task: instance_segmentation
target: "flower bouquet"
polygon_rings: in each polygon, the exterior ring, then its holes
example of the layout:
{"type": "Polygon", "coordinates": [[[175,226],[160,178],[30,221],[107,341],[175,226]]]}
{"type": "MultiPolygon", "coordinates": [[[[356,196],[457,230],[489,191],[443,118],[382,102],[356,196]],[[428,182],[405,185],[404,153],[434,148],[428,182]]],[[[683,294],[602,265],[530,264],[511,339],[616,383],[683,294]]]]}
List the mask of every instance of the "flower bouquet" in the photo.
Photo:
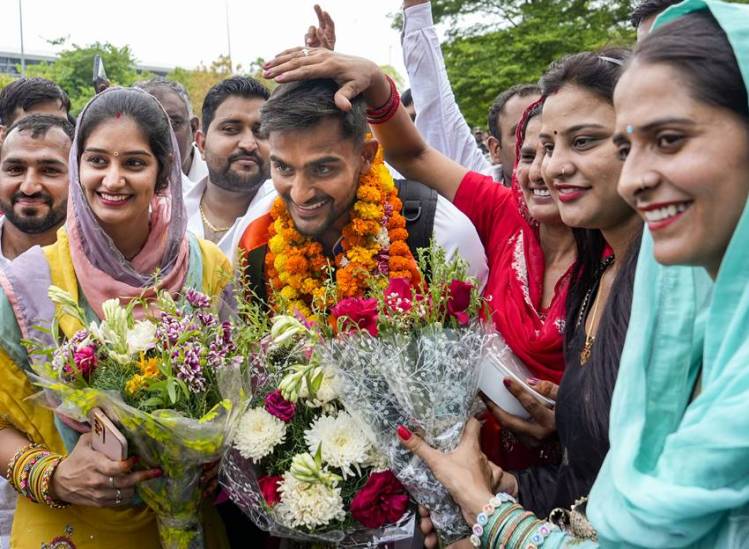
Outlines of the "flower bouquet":
{"type": "Polygon", "coordinates": [[[332,310],[339,336],[325,342],[320,351],[322,368],[330,369],[340,382],[337,391],[346,411],[363,424],[376,447],[387,455],[390,468],[416,501],[430,510],[432,520],[443,542],[447,544],[471,535],[460,510],[424,463],[401,446],[394,435],[401,424],[422,436],[431,446],[448,452],[458,445],[465,423],[472,414],[481,366],[497,335],[481,322],[482,301],[475,284],[467,279],[465,265],[461,260],[447,261],[443,250],[433,245],[429,250],[424,250],[419,259],[422,270],[431,272],[431,282],[414,285],[403,279],[393,279],[384,290],[366,299],[352,298],[341,301],[332,310]]]}
{"type": "Polygon", "coordinates": [[[372,545],[411,537],[412,532],[408,493],[387,467],[387,463],[362,424],[343,409],[338,397],[339,383],[331,367],[322,367],[317,351],[327,331],[294,316],[278,315],[273,319],[270,334],[263,337],[253,355],[255,380],[252,406],[240,420],[231,449],[227,455],[222,471],[222,482],[233,500],[261,528],[275,535],[310,542],[320,542],[346,546],[372,545]]]}
{"type": "MultiPolygon", "coordinates": [[[[170,549],[199,548],[204,546],[200,511],[202,492],[199,483],[203,465],[220,460],[230,437],[231,430],[250,399],[243,382],[243,359],[237,352],[230,322],[220,322],[210,298],[194,290],[188,290],[177,302],[166,292],[159,292],[153,308],[136,300],[124,307],[115,299],[103,303],[104,319],[100,322],[93,322],[55,348],[31,348],[32,352],[47,360],[35,360],[36,382],[44,388],[47,400],[57,402],[56,412],[77,421],[87,421],[89,412],[95,407],[101,408],[118,426],[128,440],[130,452],[140,458],[140,464],[147,468],[160,467],[164,475],[138,485],[138,495],[156,514],[162,547],[170,549]],[[144,319],[136,320],[135,307],[142,308],[144,319]]],[[[85,313],[69,294],[53,286],[49,292],[51,299],[82,326],[87,326],[85,313]]],[[[57,325],[51,329],[56,337],[57,325]]]]}

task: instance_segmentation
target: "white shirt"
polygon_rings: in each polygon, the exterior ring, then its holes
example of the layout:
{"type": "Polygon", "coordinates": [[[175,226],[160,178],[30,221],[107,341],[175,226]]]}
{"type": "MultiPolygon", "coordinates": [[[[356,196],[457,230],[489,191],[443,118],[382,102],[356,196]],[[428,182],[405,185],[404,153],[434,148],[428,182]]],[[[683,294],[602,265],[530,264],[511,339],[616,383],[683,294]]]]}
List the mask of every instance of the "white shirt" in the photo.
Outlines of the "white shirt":
{"type": "MultiPolygon", "coordinates": [[[[229,259],[233,259],[233,243],[237,229],[242,220],[249,214],[258,217],[269,211],[275,196],[275,190],[270,179],[263,183],[252,200],[245,215],[237,218],[231,228],[225,233],[217,244],[220,249],[229,259]]],[[[199,238],[205,238],[204,227],[200,213],[200,203],[209,178],[205,177],[183,196],[188,219],[187,229],[199,238]]]]}
{"type": "Polygon", "coordinates": [[[415,123],[419,131],[429,145],[459,164],[471,170],[494,177],[496,170],[487,160],[478,145],[456,102],[446,70],[438,36],[433,22],[430,2],[407,8],[404,12],[405,23],[402,38],[403,56],[411,87],[416,115],[415,123]]]}
{"type": "MultiPolygon", "coordinates": [[[[486,282],[488,274],[488,266],[485,251],[475,228],[468,218],[449,201],[439,195],[435,212],[433,235],[434,241],[446,250],[446,257],[451,258],[456,254],[463,258],[468,264],[468,274],[478,279],[482,290],[486,282]]],[[[233,233],[233,241],[230,248],[234,253],[230,256],[236,267],[237,253],[239,243],[247,227],[255,220],[269,211],[277,195],[274,187],[268,194],[239,221],[233,233]],[[264,211],[260,204],[268,204],[264,211]]]]}
{"type": "Polygon", "coordinates": [[[208,176],[208,170],[206,162],[203,159],[199,150],[195,144],[192,145],[193,151],[192,162],[188,174],[182,174],[183,188],[183,193],[187,193],[198,183],[208,176]]]}

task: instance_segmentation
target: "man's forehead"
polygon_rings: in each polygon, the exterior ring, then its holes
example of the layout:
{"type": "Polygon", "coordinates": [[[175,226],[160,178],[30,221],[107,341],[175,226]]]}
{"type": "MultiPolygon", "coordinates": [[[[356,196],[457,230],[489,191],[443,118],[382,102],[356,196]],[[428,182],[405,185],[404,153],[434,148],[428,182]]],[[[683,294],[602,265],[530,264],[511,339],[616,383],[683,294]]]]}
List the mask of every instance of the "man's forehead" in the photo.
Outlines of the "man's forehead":
{"type": "Polygon", "coordinates": [[[166,88],[158,88],[151,91],[150,93],[159,101],[170,116],[177,115],[186,115],[188,111],[187,106],[185,103],[176,91],[166,88]]]}
{"type": "Polygon", "coordinates": [[[27,110],[25,110],[19,106],[14,112],[14,122],[33,114],[46,114],[60,117],[61,118],[67,118],[67,114],[60,99],[40,102],[33,105],[27,110]]]}
{"type": "Polygon", "coordinates": [[[304,155],[304,163],[313,162],[317,159],[323,159],[342,158],[354,149],[354,140],[343,135],[340,128],[340,124],[336,121],[325,121],[312,128],[304,130],[272,132],[269,137],[271,154],[279,158],[285,158],[292,155],[304,155]]]}
{"type": "Polygon", "coordinates": [[[7,136],[0,151],[0,158],[5,159],[11,158],[20,160],[37,161],[42,161],[46,159],[67,161],[68,154],[71,146],[71,141],[62,129],[53,127],[47,130],[45,135],[34,138],[30,130],[19,131],[15,130],[7,136]]]}
{"type": "Polygon", "coordinates": [[[239,96],[229,96],[217,107],[214,121],[219,122],[226,120],[237,120],[254,119],[259,118],[261,108],[265,102],[265,99],[256,97],[250,98],[239,96]]]}

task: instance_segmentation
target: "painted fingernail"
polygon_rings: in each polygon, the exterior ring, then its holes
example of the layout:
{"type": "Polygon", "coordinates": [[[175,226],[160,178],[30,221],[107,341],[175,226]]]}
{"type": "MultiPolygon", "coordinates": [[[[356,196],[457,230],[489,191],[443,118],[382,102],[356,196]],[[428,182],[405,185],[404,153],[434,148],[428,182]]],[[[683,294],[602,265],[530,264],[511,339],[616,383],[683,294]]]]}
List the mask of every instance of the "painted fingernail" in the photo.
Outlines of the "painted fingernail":
{"type": "Polygon", "coordinates": [[[160,469],[156,469],[151,473],[152,478],[158,478],[163,476],[163,471],[160,469]]]}
{"type": "Polygon", "coordinates": [[[540,380],[539,380],[536,378],[528,378],[527,381],[528,384],[532,386],[534,386],[538,384],[540,380]]]}
{"type": "Polygon", "coordinates": [[[412,432],[406,427],[400,424],[397,428],[397,433],[398,437],[405,441],[409,441],[412,436],[412,432]]]}
{"type": "Polygon", "coordinates": [[[503,379],[503,383],[505,387],[509,389],[510,388],[512,383],[510,379],[503,379]]]}

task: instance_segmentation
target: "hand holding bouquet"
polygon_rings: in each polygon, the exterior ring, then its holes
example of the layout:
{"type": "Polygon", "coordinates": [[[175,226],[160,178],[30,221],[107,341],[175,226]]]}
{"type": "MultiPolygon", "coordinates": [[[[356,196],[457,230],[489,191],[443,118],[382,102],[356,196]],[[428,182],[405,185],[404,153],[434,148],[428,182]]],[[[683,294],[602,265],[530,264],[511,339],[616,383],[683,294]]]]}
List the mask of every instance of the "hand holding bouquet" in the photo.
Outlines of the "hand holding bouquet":
{"type": "MultiPolygon", "coordinates": [[[[46,390],[47,398],[59,403],[56,412],[78,421],[86,421],[90,410],[98,406],[118,425],[128,440],[131,452],[139,457],[143,467],[160,467],[165,475],[139,484],[139,496],[157,515],[162,546],[166,548],[197,548],[203,546],[200,506],[202,497],[199,481],[203,465],[221,458],[236,419],[248,400],[243,381],[243,362],[234,342],[231,322],[220,322],[210,298],[194,290],[188,290],[178,302],[165,292],[160,292],[154,304],[132,302],[124,308],[116,299],[103,303],[104,318],[77,331],[73,337],[52,349],[31,349],[46,360],[35,360],[36,382],[46,390]],[[147,312],[136,319],[136,306],[147,312]]],[[[56,287],[50,287],[50,298],[81,326],[86,326],[86,315],[70,295],[56,287]]],[[[53,335],[57,336],[57,326],[53,326],[53,335]]]]}

